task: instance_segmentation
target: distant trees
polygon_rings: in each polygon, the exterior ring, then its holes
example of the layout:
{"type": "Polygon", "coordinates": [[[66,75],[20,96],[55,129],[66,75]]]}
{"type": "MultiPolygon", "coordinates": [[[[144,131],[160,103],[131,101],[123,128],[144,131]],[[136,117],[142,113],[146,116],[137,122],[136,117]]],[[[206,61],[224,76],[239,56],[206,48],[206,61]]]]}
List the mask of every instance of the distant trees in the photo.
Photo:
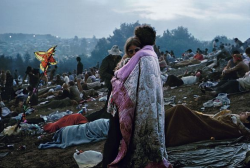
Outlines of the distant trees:
{"type": "MultiPolygon", "coordinates": [[[[97,62],[101,62],[108,54],[108,50],[114,45],[118,45],[124,54],[123,48],[127,39],[128,38],[134,35],[134,28],[141,25],[138,21],[134,23],[122,23],[119,28],[116,28],[108,38],[102,38],[98,39],[94,36],[91,38],[79,38],[76,36],[70,39],[61,39],[57,37],[49,35],[15,34],[8,34],[0,35],[1,43],[2,46],[7,46],[7,47],[1,50],[4,52],[9,51],[10,54],[0,55],[0,69],[15,71],[13,70],[15,69],[19,70],[19,74],[24,74],[27,66],[31,66],[35,68],[39,68],[40,61],[39,61],[31,54],[36,50],[45,50],[54,45],[58,45],[55,58],[58,62],[58,73],[73,71],[76,67],[77,62],[75,61],[76,56],[80,56],[85,69],[95,66],[97,62]],[[12,48],[8,46],[8,41],[16,42],[15,52],[12,52],[12,48]],[[25,53],[24,55],[18,54],[12,57],[8,56],[10,55],[16,52],[25,53]],[[25,50],[20,50],[24,48],[24,47],[19,48],[24,41],[26,43],[25,50]],[[30,45],[26,44],[28,40],[32,44],[30,45]]],[[[181,26],[171,30],[167,29],[162,35],[158,35],[156,39],[156,45],[159,46],[162,52],[173,50],[177,58],[184,52],[189,49],[196,51],[197,47],[203,50],[208,47],[209,53],[212,49],[212,42],[215,38],[220,40],[218,42],[234,44],[233,40],[229,39],[225,36],[217,36],[210,41],[201,41],[197,39],[189,32],[187,28],[181,26]]]]}
{"type": "MultiPolygon", "coordinates": [[[[202,50],[206,48],[208,48],[210,52],[212,49],[212,41],[201,41],[197,39],[191,34],[189,33],[187,28],[180,26],[175,29],[171,30],[168,30],[164,31],[163,35],[158,35],[156,41],[156,46],[160,46],[160,50],[164,52],[167,50],[169,51],[173,50],[176,56],[180,57],[186,50],[191,49],[195,52],[198,47],[202,50]]],[[[94,66],[97,61],[101,62],[103,58],[107,56],[108,54],[107,50],[108,50],[114,45],[118,45],[122,51],[126,40],[133,35],[135,27],[141,25],[137,20],[137,22],[129,24],[125,23],[121,24],[120,28],[113,31],[113,35],[108,37],[109,38],[103,38],[99,39],[94,49],[91,53],[91,57],[89,59],[91,60],[89,66],[94,66]]],[[[224,43],[231,43],[232,45],[232,40],[229,39],[224,36],[218,36],[215,38],[221,39],[220,41],[224,43]]]]}
{"type": "Polygon", "coordinates": [[[101,62],[108,54],[107,50],[108,51],[114,45],[118,45],[119,47],[123,52],[124,53],[123,49],[126,41],[129,37],[133,36],[134,28],[140,25],[138,21],[137,22],[129,24],[125,23],[121,24],[119,29],[115,29],[113,32],[113,35],[108,37],[109,38],[103,38],[99,39],[94,49],[91,53],[91,58],[90,56],[91,61],[91,65],[89,66],[93,66],[96,65],[96,62],[101,62]]]}
{"type": "Polygon", "coordinates": [[[202,48],[204,47],[202,42],[198,40],[188,32],[188,29],[181,26],[176,29],[170,30],[165,30],[162,36],[158,36],[156,41],[156,45],[160,46],[161,51],[165,52],[166,50],[171,51],[169,50],[173,50],[175,54],[176,57],[181,56],[181,54],[185,51],[189,49],[191,49],[195,52],[196,48],[202,48]]]}
{"type": "Polygon", "coordinates": [[[13,65],[13,61],[11,57],[6,57],[5,55],[1,55],[0,58],[0,64],[1,70],[8,70],[12,71],[13,65]]]}

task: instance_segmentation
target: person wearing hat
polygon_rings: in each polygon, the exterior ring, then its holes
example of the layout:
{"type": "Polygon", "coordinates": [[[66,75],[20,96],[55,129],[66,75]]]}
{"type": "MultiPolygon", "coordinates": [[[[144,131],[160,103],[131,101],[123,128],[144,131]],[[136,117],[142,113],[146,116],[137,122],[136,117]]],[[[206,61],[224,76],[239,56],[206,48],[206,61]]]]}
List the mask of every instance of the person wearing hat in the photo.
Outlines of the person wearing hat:
{"type": "Polygon", "coordinates": [[[110,80],[111,80],[114,75],[114,70],[117,64],[118,63],[119,63],[122,57],[121,56],[122,53],[119,48],[118,45],[114,45],[110,50],[108,50],[109,55],[103,59],[103,60],[100,66],[99,72],[101,80],[105,82],[105,85],[108,89],[110,93],[112,89],[112,88],[110,80]]]}
{"type": "MultiPolygon", "coordinates": [[[[114,75],[114,70],[122,58],[121,55],[122,53],[117,45],[115,45],[107,52],[110,54],[103,59],[99,69],[99,73],[101,80],[105,82],[105,87],[109,88],[108,89],[107,101],[106,102],[104,106],[101,110],[94,112],[88,115],[88,117],[89,121],[93,121],[100,118],[109,118],[110,114],[107,113],[107,108],[108,102],[111,92],[112,89],[111,80],[114,75]]],[[[93,82],[94,85],[92,87],[102,87],[102,85],[100,86],[100,82],[96,81],[98,82],[93,82]]],[[[84,83],[83,86],[84,88],[89,89],[90,89],[90,83],[84,83]]],[[[77,83],[80,89],[81,91],[82,89],[82,87],[79,80],[77,80],[77,83]]]]}
{"type": "Polygon", "coordinates": [[[226,67],[222,72],[222,80],[223,80],[237,79],[242,77],[246,74],[245,73],[249,71],[249,69],[248,65],[247,65],[243,62],[243,58],[242,58],[241,54],[233,54],[233,63],[236,64],[236,65],[230,68],[226,67]]]}

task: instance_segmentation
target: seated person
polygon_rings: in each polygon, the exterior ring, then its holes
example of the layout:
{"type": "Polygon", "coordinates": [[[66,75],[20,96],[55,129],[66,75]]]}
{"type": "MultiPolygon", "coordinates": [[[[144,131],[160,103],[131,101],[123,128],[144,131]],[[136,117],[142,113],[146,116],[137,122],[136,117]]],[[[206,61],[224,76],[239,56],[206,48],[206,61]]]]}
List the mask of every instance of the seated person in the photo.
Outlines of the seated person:
{"type": "Polygon", "coordinates": [[[56,75],[56,80],[54,80],[52,81],[52,85],[63,85],[64,82],[61,78],[59,74],[56,75]]]}
{"type": "Polygon", "coordinates": [[[83,99],[80,97],[80,92],[78,88],[73,81],[70,81],[69,84],[70,88],[69,89],[70,95],[70,99],[75,100],[78,102],[79,102],[83,99]]]}
{"type": "Polygon", "coordinates": [[[92,89],[96,90],[102,88],[103,88],[104,85],[99,81],[94,82],[90,83],[86,83],[81,81],[83,80],[79,79],[77,81],[78,88],[81,92],[80,88],[83,90],[87,90],[92,89]]]}
{"type": "Polygon", "coordinates": [[[167,51],[166,52],[166,61],[168,65],[169,65],[175,62],[176,61],[174,57],[172,57],[170,53],[167,51]]]}
{"type": "Polygon", "coordinates": [[[183,56],[183,60],[189,60],[189,59],[194,57],[194,54],[191,49],[188,49],[183,56]]]}
{"type": "Polygon", "coordinates": [[[245,59],[243,60],[245,64],[246,62],[247,66],[248,64],[250,68],[250,47],[248,47],[247,49],[246,47],[245,54],[245,59]]]}
{"type": "Polygon", "coordinates": [[[233,63],[237,64],[231,68],[230,69],[230,65],[227,65],[223,71],[222,72],[222,80],[226,80],[237,79],[242,77],[246,74],[245,73],[249,71],[249,69],[248,65],[246,65],[243,61],[241,54],[234,54],[233,57],[233,63]]]}
{"type": "Polygon", "coordinates": [[[231,58],[231,56],[229,52],[225,49],[224,45],[222,45],[221,47],[220,45],[220,50],[218,51],[221,51],[217,54],[216,59],[217,57],[217,61],[222,60],[227,60],[231,58]]]}
{"type": "Polygon", "coordinates": [[[236,50],[234,52],[233,50],[232,57],[228,62],[226,66],[223,68],[226,69],[232,68],[237,64],[235,63],[234,63],[233,59],[233,55],[236,54],[240,54],[240,52],[236,50]]]}
{"type": "Polygon", "coordinates": [[[93,73],[89,71],[88,71],[86,75],[85,76],[85,82],[88,83],[96,82],[96,78],[94,74],[93,76],[93,73]]]}
{"type": "Polygon", "coordinates": [[[65,73],[63,73],[63,77],[64,83],[69,84],[69,78],[67,74],[65,73]]]}
{"type": "Polygon", "coordinates": [[[161,72],[162,71],[167,70],[168,65],[167,64],[165,60],[163,55],[161,55],[159,59],[159,64],[161,72]]]}
{"type": "Polygon", "coordinates": [[[215,115],[207,115],[190,109],[182,105],[178,105],[165,111],[165,143],[167,147],[176,146],[194,142],[205,140],[209,140],[213,138],[216,139],[222,139],[235,138],[246,135],[250,135],[249,129],[247,129],[250,119],[250,112],[244,112],[239,115],[235,114],[231,114],[231,111],[227,110],[223,110],[215,115]]]}
{"type": "Polygon", "coordinates": [[[235,80],[223,81],[219,82],[219,84],[213,88],[210,88],[214,91],[209,92],[213,95],[217,95],[219,93],[233,93],[242,92],[250,90],[250,71],[244,75],[244,77],[235,80]]]}
{"type": "Polygon", "coordinates": [[[185,84],[188,85],[197,83],[199,80],[200,78],[201,80],[201,75],[202,71],[201,70],[197,70],[195,74],[195,75],[190,76],[186,76],[179,78],[173,75],[168,75],[168,77],[166,83],[163,85],[168,87],[166,88],[169,89],[169,87],[180,86],[185,84]]]}
{"type": "Polygon", "coordinates": [[[194,55],[193,59],[200,60],[200,61],[204,60],[203,55],[202,55],[200,50],[197,50],[197,52],[195,56],[194,55]]]}
{"type": "Polygon", "coordinates": [[[55,91],[52,89],[51,88],[48,92],[38,96],[38,98],[45,98],[51,95],[54,95],[57,100],[63,99],[67,97],[69,97],[70,93],[69,92],[69,88],[67,84],[65,82],[62,86],[63,90],[59,90],[55,91]]]}
{"type": "Polygon", "coordinates": [[[74,75],[70,72],[67,74],[69,74],[68,78],[69,76],[69,81],[76,81],[73,79],[75,79],[74,75]]]}

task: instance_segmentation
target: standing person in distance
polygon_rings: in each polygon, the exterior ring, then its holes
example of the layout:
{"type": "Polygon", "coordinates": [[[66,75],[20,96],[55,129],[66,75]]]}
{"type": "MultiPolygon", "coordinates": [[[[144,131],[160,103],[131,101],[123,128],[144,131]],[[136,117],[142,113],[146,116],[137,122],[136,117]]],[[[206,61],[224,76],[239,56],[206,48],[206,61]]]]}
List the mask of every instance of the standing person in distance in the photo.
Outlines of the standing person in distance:
{"type": "Polygon", "coordinates": [[[81,58],[78,56],[76,59],[78,63],[77,64],[77,78],[81,79],[82,78],[83,70],[83,65],[81,61],[81,58]]]}

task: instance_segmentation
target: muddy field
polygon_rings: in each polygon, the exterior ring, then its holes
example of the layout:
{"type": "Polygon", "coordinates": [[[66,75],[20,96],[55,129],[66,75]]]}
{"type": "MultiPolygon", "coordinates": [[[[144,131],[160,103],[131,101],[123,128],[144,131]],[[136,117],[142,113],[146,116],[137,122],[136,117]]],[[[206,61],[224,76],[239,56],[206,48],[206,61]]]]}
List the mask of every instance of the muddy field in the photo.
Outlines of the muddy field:
{"type": "MultiPolygon", "coordinates": [[[[85,151],[88,150],[93,150],[102,152],[105,140],[99,142],[69,147],[65,149],[48,149],[40,150],[35,143],[38,139],[38,135],[34,136],[22,135],[24,136],[18,136],[6,137],[0,141],[8,145],[15,145],[11,148],[0,149],[0,154],[8,153],[6,156],[1,158],[0,163],[0,168],[24,168],[22,167],[31,168],[49,168],[53,167],[58,168],[77,168],[78,166],[73,157],[73,155],[76,149],[85,151]],[[25,144],[26,149],[19,148],[25,144]]],[[[207,95],[202,94],[197,85],[192,86],[184,86],[173,89],[167,90],[164,89],[164,96],[165,98],[173,96],[176,96],[175,100],[175,104],[184,104],[188,107],[195,110],[204,112],[205,113],[214,114],[219,111],[219,107],[213,107],[202,110],[203,105],[202,104],[208,100],[213,99],[207,95]],[[193,98],[195,94],[201,96],[198,100],[193,98]]],[[[250,106],[249,104],[250,100],[250,93],[229,95],[228,97],[231,102],[229,109],[233,111],[233,113],[239,113],[243,111],[247,111],[250,106]]],[[[71,110],[76,113],[79,110],[72,106],[67,108],[50,110],[51,109],[46,109],[34,112],[26,118],[32,118],[37,117],[37,118],[41,115],[47,115],[55,111],[60,111],[71,110]]],[[[101,109],[104,104],[103,102],[94,101],[90,101],[88,104],[89,114],[97,110],[101,109]]],[[[166,104],[165,109],[172,107],[166,104]]]]}

